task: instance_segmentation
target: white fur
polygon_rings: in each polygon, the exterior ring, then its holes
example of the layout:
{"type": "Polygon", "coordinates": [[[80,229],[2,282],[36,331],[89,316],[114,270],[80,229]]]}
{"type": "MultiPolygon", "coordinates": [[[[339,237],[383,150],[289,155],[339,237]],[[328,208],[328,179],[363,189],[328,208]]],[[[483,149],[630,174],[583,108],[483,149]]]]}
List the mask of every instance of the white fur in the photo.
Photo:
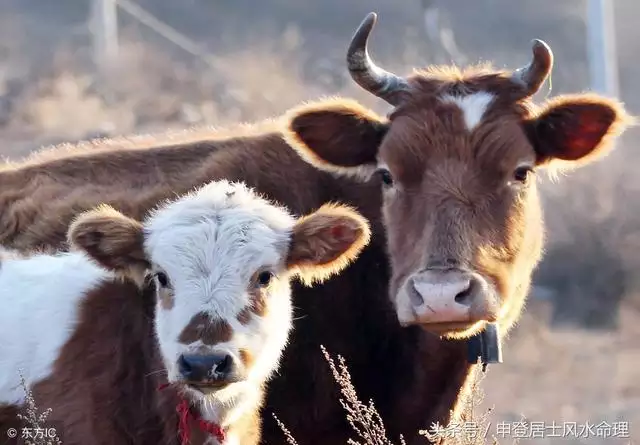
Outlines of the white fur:
{"type": "MultiPolygon", "coordinates": [[[[235,383],[208,396],[194,390],[184,389],[200,404],[202,416],[225,426],[233,423],[240,415],[259,406],[263,386],[277,367],[292,324],[291,292],[286,262],[292,231],[296,221],[286,210],[260,197],[243,184],[218,180],[172,202],[164,203],[142,223],[146,256],[155,271],[162,271],[168,276],[173,300],[172,308],[163,308],[159,297],[155,317],[155,331],[170,382],[179,382],[177,364],[179,355],[204,348],[229,353],[239,359],[241,349],[248,351],[254,359],[246,381],[235,383]],[[233,331],[233,339],[223,344],[205,345],[199,340],[188,346],[179,342],[179,336],[195,315],[202,312],[229,322],[233,331]],[[270,270],[275,276],[269,288],[265,316],[251,315],[250,321],[244,326],[237,317],[249,304],[253,276],[263,270],[270,270]]],[[[41,255],[26,259],[6,259],[0,265],[0,301],[5,307],[0,313],[0,372],[0,402],[19,403],[23,401],[17,370],[24,369],[28,386],[47,376],[61,348],[73,333],[81,299],[102,280],[115,276],[101,269],[80,252],[56,255],[41,255]]]]}
{"type": "Polygon", "coordinates": [[[456,104],[461,110],[463,114],[465,123],[467,130],[472,131],[481,121],[489,106],[495,98],[493,94],[486,92],[479,92],[468,95],[460,96],[444,95],[441,101],[456,104]]]}
{"type": "Polygon", "coordinates": [[[43,254],[24,259],[6,256],[0,261],[0,343],[0,404],[22,404],[26,393],[20,385],[20,370],[28,387],[48,376],[61,348],[73,333],[80,302],[89,290],[105,279],[109,278],[110,274],[96,266],[80,253],[54,255],[43,254]]]}
{"type": "MultiPolygon", "coordinates": [[[[234,334],[232,340],[224,344],[210,346],[211,350],[220,350],[238,357],[240,349],[246,349],[255,359],[246,382],[235,384],[215,393],[211,399],[203,401],[203,415],[220,421],[221,405],[245,405],[246,399],[258,397],[251,393],[267,380],[276,367],[288,337],[292,314],[290,288],[285,263],[291,233],[295,220],[288,212],[259,197],[244,185],[221,181],[211,183],[176,201],[165,205],[144,222],[146,254],[155,269],[163,271],[169,278],[175,304],[168,310],[158,305],[156,317],[156,333],[168,373],[169,381],[179,381],[177,366],[179,356],[204,346],[200,341],[185,346],[178,341],[180,334],[194,316],[203,311],[215,319],[224,319],[231,325],[234,334]],[[254,316],[250,323],[243,325],[237,319],[238,314],[250,304],[251,277],[260,270],[271,270],[277,277],[272,285],[265,318],[254,316]]],[[[234,414],[227,411],[225,422],[232,421],[234,414]]]]}

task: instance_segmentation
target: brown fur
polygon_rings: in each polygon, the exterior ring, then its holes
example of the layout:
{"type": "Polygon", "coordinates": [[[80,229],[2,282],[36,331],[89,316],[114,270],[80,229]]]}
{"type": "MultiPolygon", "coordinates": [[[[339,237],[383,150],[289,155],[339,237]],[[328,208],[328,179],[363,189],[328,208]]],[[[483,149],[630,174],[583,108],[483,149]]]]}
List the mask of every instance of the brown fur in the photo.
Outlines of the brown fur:
{"type": "Polygon", "coordinates": [[[103,205],[95,209],[82,214],[71,223],[69,230],[71,236],[70,243],[76,247],[85,250],[95,260],[104,267],[110,270],[128,272],[137,265],[139,269],[146,269],[150,266],[145,255],[143,245],[143,233],[141,223],[131,218],[126,217],[108,206],[103,205]]]}
{"type": "Polygon", "coordinates": [[[246,307],[238,313],[237,318],[239,322],[243,325],[247,325],[251,320],[251,316],[252,310],[253,305],[246,307]]]}
{"type": "Polygon", "coordinates": [[[254,359],[251,353],[245,349],[241,349],[239,352],[240,357],[241,361],[245,367],[246,368],[247,368],[251,367],[254,361],[254,359]]]}
{"type": "MultiPolygon", "coordinates": [[[[497,314],[502,306],[504,315],[499,321],[507,331],[518,318],[529,287],[531,275],[542,254],[543,230],[540,206],[534,180],[529,181],[517,191],[503,185],[519,164],[528,161],[539,166],[553,165],[563,161],[587,161],[608,152],[612,142],[631,120],[618,103],[593,95],[568,96],[557,98],[538,108],[522,94],[506,73],[471,70],[464,72],[444,69],[418,73],[410,79],[411,91],[386,120],[373,114],[354,102],[345,103],[333,101],[328,108],[325,102],[305,105],[292,111],[290,129],[287,139],[307,160],[322,169],[350,174],[354,168],[369,167],[371,172],[379,160],[387,165],[399,190],[387,200],[383,210],[388,236],[390,258],[394,272],[390,285],[391,296],[395,295],[409,275],[430,264],[455,264],[480,272],[495,284],[502,301],[487,301],[488,311],[497,314]],[[441,100],[444,96],[459,93],[470,94],[483,91],[492,93],[496,97],[485,113],[481,124],[471,131],[466,128],[462,111],[457,105],[441,100]]],[[[452,337],[461,338],[475,333],[484,324],[478,323],[465,329],[438,327],[452,337]]]]}
{"type": "MultiPolygon", "coordinates": [[[[171,387],[159,392],[158,387],[166,381],[162,372],[163,368],[153,331],[154,290],[150,288],[141,293],[137,285],[130,281],[117,280],[105,283],[87,295],[80,309],[79,323],[72,336],[63,348],[50,376],[32,387],[33,395],[39,410],[52,409],[48,421],[61,432],[64,445],[104,444],[125,443],[178,445],[176,406],[178,402],[177,395],[171,387]]],[[[14,415],[5,418],[0,414],[0,427],[22,425],[14,415]]]]}
{"type": "Polygon", "coordinates": [[[292,238],[287,258],[287,266],[292,272],[296,273],[303,282],[310,283],[323,280],[330,276],[337,270],[342,270],[344,266],[354,260],[356,256],[369,241],[371,236],[369,224],[361,215],[355,214],[348,207],[325,204],[313,214],[304,216],[297,221],[293,229],[292,238]]]}
{"type": "Polygon", "coordinates": [[[250,291],[250,302],[249,311],[259,316],[262,316],[266,314],[267,306],[265,299],[265,295],[263,289],[254,289],[250,291]]]}
{"type": "MultiPolygon", "coordinates": [[[[419,326],[399,327],[392,297],[402,275],[426,261],[462,261],[490,276],[503,296],[500,323],[507,327],[516,321],[524,303],[532,271],[540,255],[543,238],[540,206],[533,181],[525,185],[519,199],[498,186],[524,156],[543,166],[590,151],[584,148],[601,141],[591,153],[604,153],[625,122],[624,110],[612,101],[593,96],[559,98],[538,109],[502,73],[434,71],[415,74],[404,102],[385,120],[347,100],[330,100],[293,109],[285,119],[291,122],[283,132],[272,130],[238,133],[227,139],[200,133],[184,134],[184,142],[146,139],[144,147],[114,142],[98,142],[95,155],[90,150],[49,152],[46,158],[12,166],[0,173],[0,242],[17,249],[64,246],[64,235],[75,213],[105,202],[138,221],[162,200],[217,178],[243,181],[298,214],[305,214],[329,202],[344,202],[358,209],[371,223],[371,242],[344,272],[312,288],[294,285],[295,327],[277,376],[270,382],[263,417],[263,444],[283,443],[283,435],[271,417],[274,411],[301,444],[343,444],[353,435],[338,400],[338,390],[318,346],[323,343],[330,353],[344,355],[359,395],[364,400],[373,399],[392,439],[403,433],[409,444],[425,443],[416,432],[436,422],[447,423],[465,387],[471,366],[466,362],[466,345],[463,341],[442,339],[419,326]],[[455,105],[438,102],[440,93],[482,90],[498,95],[479,127],[469,134],[455,105]],[[378,176],[364,182],[313,168],[306,160],[327,171],[363,174],[371,170],[377,157],[382,158],[406,193],[383,200],[378,176]]],[[[148,425],[142,421],[126,431],[146,431],[150,438],[163,424],[155,419],[148,425]]],[[[133,412],[121,414],[138,420],[148,399],[127,401],[133,412]]],[[[110,382],[103,398],[117,397],[110,382]]],[[[120,428],[111,424],[106,439],[120,428]]],[[[81,358],[70,367],[80,368],[81,358]]],[[[128,364],[127,372],[139,372],[128,364]]]]}
{"type": "Polygon", "coordinates": [[[233,335],[233,330],[227,321],[219,319],[213,319],[206,313],[197,313],[191,320],[181,333],[178,340],[184,344],[190,344],[200,340],[206,345],[213,345],[230,341],[233,335]]]}
{"type": "MultiPolygon", "coordinates": [[[[159,387],[166,382],[164,368],[153,330],[153,314],[155,303],[155,293],[152,286],[141,292],[137,284],[127,280],[118,280],[105,283],[87,295],[80,309],[79,324],[68,342],[64,345],[49,377],[34,385],[32,391],[39,409],[53,409],[47,423],[61,430],[64,445],[129,443],[178,445],[177,427],[178,417],[175,411],[178,401],[176,391],[170,387],[159,391],[159,387]]],[[[256,411],[244,415],[229,431],[239,435],[240,443],[258,443],[260,423],[256,411]]],[[[20,430],[22,423],[16,418],[20,408],[14,406],[0,407],[0,432],[12,426],[20,430]]],[[[205,332],[194,328],[194,332],[207,344],[225,340],[227,329],[218,325],[208,324],[205,332]]],[[[205,438],[196,425],[191,423],[192,444],[203,444],[205,438]]]]}
{"type": "MultiPolygon", "coordinates": [[[[10,428],[13,428],[19,431],[20,426],[17,420],[18,419],[17,415],[20,413],[20,409],[16,406],[12,405],[0,404],[0,445],[17,445],[18,441],[17,438],[10,438],[7,433],[10,428]]],[[[21,436],[18,433],[18,438],[21,436]]]]}

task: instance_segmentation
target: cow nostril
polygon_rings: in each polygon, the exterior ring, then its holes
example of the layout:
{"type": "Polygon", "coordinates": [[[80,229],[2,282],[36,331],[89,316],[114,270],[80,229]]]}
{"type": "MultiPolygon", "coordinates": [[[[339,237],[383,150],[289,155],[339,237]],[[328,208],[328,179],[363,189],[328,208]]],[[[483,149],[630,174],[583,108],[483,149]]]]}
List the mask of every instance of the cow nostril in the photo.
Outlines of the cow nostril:
{"type": "Polygon", "coordinates": [[[411,283],[411,284],[412,285],[408,286],[408,290],[409,298],[411,303],[414,307],[418,307],[422,305],[424,301],[423,297],[422,296],[415,287],[415,282],[412,278],[411,283]]]}
{"type": "Polygon", "coordinates": [[[180,355],[178,361],[179,371],[182,376],[187,377],[192,374],[192,368],[190,364],[188,362],[183,355],[180,355]]]}
{"type": "Polygon", "coordinates": [[[459,304],[467,306],[471,305],[475,294],[477,291],[478,284],[475,279],[471,278],[469,281],[468,285],[466,289],[460,292],[454,297],[454,301],[459,304]]]}
{"type": "Polygon", "coordinates": [[[466,305],[470,305],[471,293],[471,291],[469,287],[468,289],[457,294],[454,298],[455,302],[459,304],[466,305]]]}
{"type": "Polygon", "coordinates": [[[217,373],[223,374],[227,374],[231,372],[232,368],[233,360],[231,356],[227,354],[216,366],[215,371],[217,373]]]}

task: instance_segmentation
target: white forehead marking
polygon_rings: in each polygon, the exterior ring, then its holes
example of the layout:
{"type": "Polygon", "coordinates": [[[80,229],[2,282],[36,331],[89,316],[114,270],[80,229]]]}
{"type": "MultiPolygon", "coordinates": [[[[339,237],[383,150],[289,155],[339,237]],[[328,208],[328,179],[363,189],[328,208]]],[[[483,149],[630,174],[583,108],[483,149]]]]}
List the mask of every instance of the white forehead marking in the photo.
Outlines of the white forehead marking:
{"type": "Polygon", "coordinates": [[[263,198],[242,183],[233,183],[223,180],[210,183],[185,196],[158,209],[144,222],[145,238],[145,249],[151,261],[166,269],[171,279],[177,279],[184,283],[197,283],[198,291],[212,298],[218,292],[224,292],[240,284],[256,271],[251,268],[266,265],[279,266],[283,262],[291,232],[295,220],[286,210],[263,198]]]}
{"type": "Polygon", "coordinates": [[[494,95],[487,92],[479,92],[468,95],[460,96],[445,95],[440,99],[444,102],[456,104],[461,110],[463,114],[466,127],[470,131],[474,129],[481,121],[488,107],[494,99],[494,95]]]}

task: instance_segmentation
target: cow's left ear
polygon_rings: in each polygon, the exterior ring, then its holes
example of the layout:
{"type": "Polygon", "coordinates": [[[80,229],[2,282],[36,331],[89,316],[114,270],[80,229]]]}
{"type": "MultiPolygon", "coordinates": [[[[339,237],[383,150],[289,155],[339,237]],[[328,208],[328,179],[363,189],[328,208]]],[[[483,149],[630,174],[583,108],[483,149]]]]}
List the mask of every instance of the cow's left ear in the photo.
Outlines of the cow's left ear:
{"type": "Polygon", "coordinates": [[[611,148],[615,140],[633,120],[626,112],[621,103],[593,94],[559,96],[549,101],[537,116],[525,122],[525,128],[538,156],[537,163],[541,165],[552,163],[555,159],[571,163],[584,163],[606,154],[611,148]]]}
{"type": "Polygon", "coordinates": [[[315,212],[300,218],[293,227],[286,263],[287,268],[292,272],[300,277],[305,284],[310,285],[314,282],[323,280],[343,270],[351,261],[355,259],[369,242],[371,236],[368,221],[356,211],[346,206],[339,205],[325,204],[315,212]]]}
{"type": "Polygon", "coordinates": [[[148,268],[149,264],[145,257],[143,243],[143,229],[141,223],[124,215],[107,205],[102,205],[94,209],[80,214],[70,226],[68,233],[68,241],[71,246],[82,250],[98,263],[109,270],[124,272],[133,269],[148,268]]]}
{"type": "Polygon", "coordinates": [[[288,144],[296,150],[302,158],[317,168],[328,171],[368,179],[377,167],[377,159],[378,149],[387,131],[387,124],[383,119],[353,100],[333,98],[300,106],[289,111],[287,115],[288,125],[284,130],[283,135],[288,144]]]}

